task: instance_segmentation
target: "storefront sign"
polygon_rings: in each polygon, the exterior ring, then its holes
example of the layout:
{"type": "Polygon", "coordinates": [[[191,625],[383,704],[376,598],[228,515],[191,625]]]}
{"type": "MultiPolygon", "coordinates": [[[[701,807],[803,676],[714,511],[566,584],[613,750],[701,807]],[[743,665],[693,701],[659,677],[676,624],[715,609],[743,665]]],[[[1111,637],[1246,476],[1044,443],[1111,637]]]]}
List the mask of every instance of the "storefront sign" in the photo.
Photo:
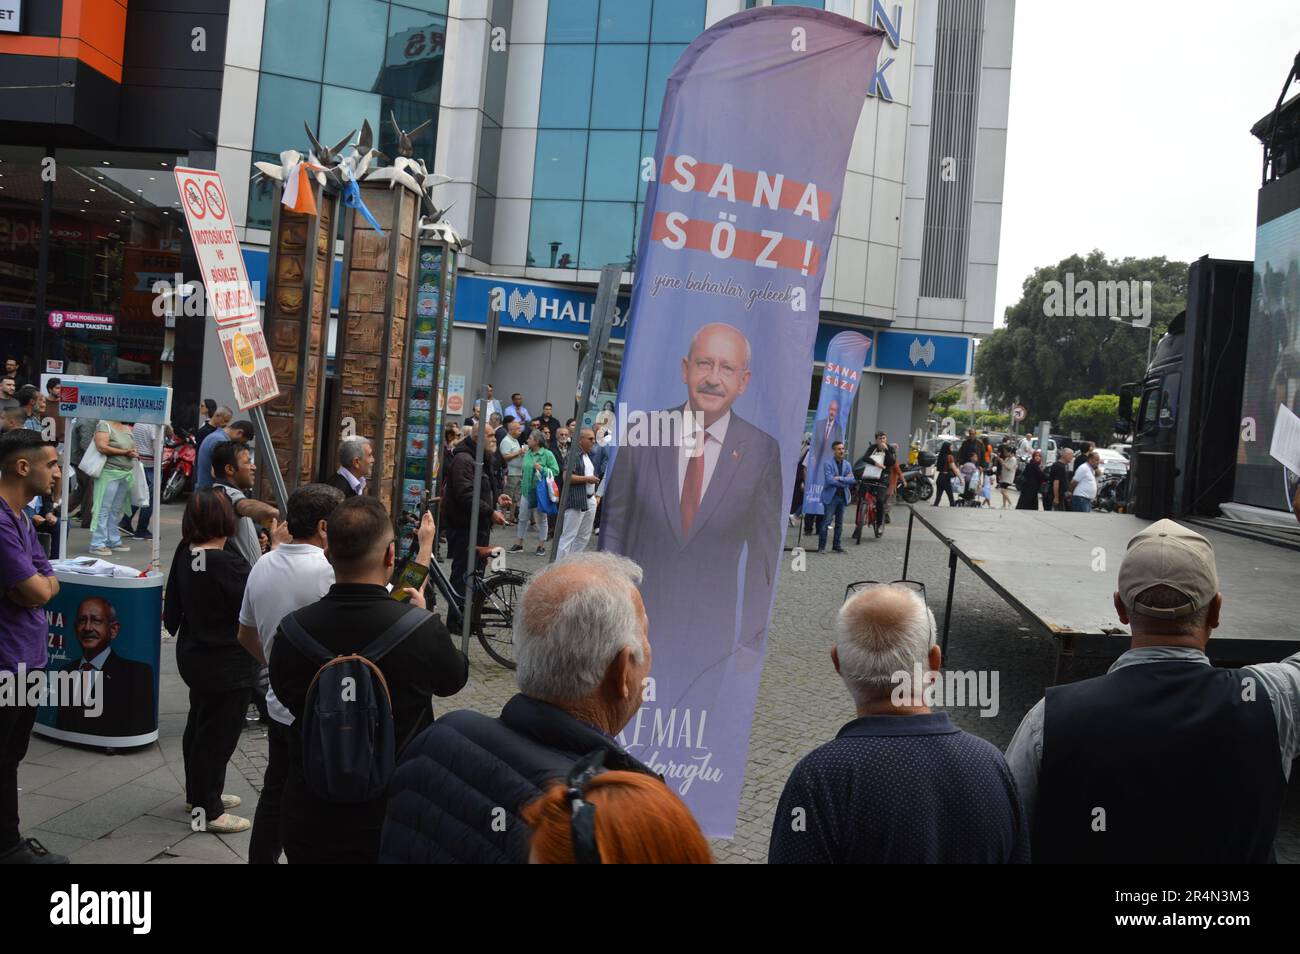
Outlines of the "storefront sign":
{"type": "Polygon", "coordinates": [[[207,170],[177,167],[174,172],[190,235],[203,276],[208,298],[239,409],[246,410],[275,398],[280,392],[259,319],[257,306],[247,275],[220,174],[207,170]]]}
{"type": "Polygon", "coordinates": [[[111,314],[89,313],[66,311],[53,311],[48,314],[48,323],[51,329],[62,330],[113,331],[116,324],[116,316],[111,314]]]}
{"type": "MultiPolygon", "coordinates": [[[[586,339],[596,297],[594,289],[576,289],[539,282],[523,282],[494,277],[462,273],[458,280],[457,323],[485,326],[489,312],[494,305],[500,309],[500,327],[502,331],[523,330],[563,334],[586,339]]],[[[616,301],[611,339],[621,341],[625,339],[630,297],[621,295],[616,301]]]]}
{"type": "Polygon", "coordinates": [[[21,23],[22,0],[0,0],[0,33],[21,33],[21,23]]]}
{"type": "Polygon", "coordinates": [[[74,384],[61,383],[59,413],[62,417],[83,417],[130,422],[164,424],[169,423],[171,388],[104,383],[91,383],[82,381],[74,384]]]}
{"type": "Polygon", "coordinates": [[[971,354],[971,338],[926,332],[896,331],[877,331],[874,367],[880,370],[892,370],[909,372],[913,374],[962,377],[970,374],[971,354]]]}
{"type": "Polygon", "coordinates": [[[63,373],[64,367],[64,362],[60,360],[46,360],[45,365],[45,369],[46,373],[59,374],[63,373]]]}

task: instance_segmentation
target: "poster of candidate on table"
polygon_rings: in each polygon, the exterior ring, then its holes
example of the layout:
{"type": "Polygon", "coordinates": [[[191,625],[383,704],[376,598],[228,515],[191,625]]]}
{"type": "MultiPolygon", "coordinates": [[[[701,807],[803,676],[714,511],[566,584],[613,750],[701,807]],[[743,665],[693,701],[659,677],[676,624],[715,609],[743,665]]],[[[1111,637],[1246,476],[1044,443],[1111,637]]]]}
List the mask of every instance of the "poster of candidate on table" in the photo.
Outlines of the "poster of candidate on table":
{"type": "Polygon", "coordinates": [[[802,438],[827,252],[838,211],[850,148],[884,33],[838,15],[790,7],[767,7],[736,14],[706,31],[687,48],[668,77],[654,159],[642,161],[647,182],[618,405],[620,439],[604,502],[599,546],[640,563],[654,662],[642,705],[619,740],[684,798],[708,836],[732,836],[745,772],[751,725],[782,552],[784,524],[802,438]]]}

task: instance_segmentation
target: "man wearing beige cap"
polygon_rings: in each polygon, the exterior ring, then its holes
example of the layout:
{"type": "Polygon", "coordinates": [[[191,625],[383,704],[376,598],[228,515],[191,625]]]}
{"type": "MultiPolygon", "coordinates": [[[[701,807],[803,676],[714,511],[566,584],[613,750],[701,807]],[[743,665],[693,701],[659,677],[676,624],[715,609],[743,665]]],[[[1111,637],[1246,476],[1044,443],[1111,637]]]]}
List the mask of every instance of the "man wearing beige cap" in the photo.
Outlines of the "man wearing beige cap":
{"type": "Polygon", "coordinates": [[[1053,688],[1026,714],[1006,754],[1030,820],[1034,862],[1234,863],[1269,861],[1292,762],[1300,748],[1300,652],[1280,662],[1230,669],[1212,667],[1204,651],[1213,629],[1219,626],[1222,604],[1213,551],[1208,539],[1170,520],[1160,520],[1132,537],[1120,569],[1114,602],[1120,621],[1131,626],[1132,646],[1100,677],[1053,688]]]}

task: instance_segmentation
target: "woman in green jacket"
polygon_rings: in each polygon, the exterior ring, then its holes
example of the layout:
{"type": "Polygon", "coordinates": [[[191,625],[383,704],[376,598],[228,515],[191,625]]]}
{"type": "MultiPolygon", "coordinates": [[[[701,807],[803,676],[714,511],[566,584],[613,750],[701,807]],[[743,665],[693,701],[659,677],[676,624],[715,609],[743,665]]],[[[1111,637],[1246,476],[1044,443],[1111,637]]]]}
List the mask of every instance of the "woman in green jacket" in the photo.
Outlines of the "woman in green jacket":
{"type": "Polygon", "coordinates": [[[553,454],[542,442],[542,432],[538,429],[533,429],[527,439],[527,451],[523,459],[521,475],[520,500],[517,517],[517,543],[509,549],[511,553],[523,551],[528,529],[528,519],[530,511],[534,514],[537,524],[539,544],[536,551],[538,555],[545,555],[545,543],[548,533],[548,517],[536,505],[536,489],[539,483],[550,477],[558,477],[559,467],[553,454]]]}

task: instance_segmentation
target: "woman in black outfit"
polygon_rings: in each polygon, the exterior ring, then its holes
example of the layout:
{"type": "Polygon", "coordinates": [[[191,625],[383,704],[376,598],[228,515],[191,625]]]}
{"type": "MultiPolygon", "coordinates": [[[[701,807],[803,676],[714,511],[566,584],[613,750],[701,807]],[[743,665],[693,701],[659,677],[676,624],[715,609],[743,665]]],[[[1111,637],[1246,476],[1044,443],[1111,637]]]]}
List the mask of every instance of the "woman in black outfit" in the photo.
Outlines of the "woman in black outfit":
{"type": "Polygon", "coordinates": [[[1015,509],[1038,510],[1042,486],[1046,479],[1041,467],[1041,452],[1036,450],[1032,453],[1030,461],[1026,464],[1022,475],[1017,478],[1019,497],[1015,509]]]}
{"type": "Polygon", "coordinates": [[[936,476],[935,501],[933,506],[939,506],[941,495],[946,494],[950,506],[956,506],[950,480],[955,476],[959,477],[960,475],[950,443],[946,442],[940,446],[936,461],[936,476]]]}
{"type": "Polygon", "coordinates": [[[177,638],[176,655],[179,672],[189,690],[189,712],[183,738],[186,800],[207,831],[222,834],[247,830],[251,825],[248,819],[226,813],[240,803],[238,797],[222,795],[227,764],[237,745],[256,676],[255,660],[237,643],[238,618],[250,565],[234,548],[225,549],[226,540],[236,531],[233,507],[223,492],[211,489],[195,492],[188,501],[182,521],[182,538],[175,553],[166,584],[163,620],[166,629],[177,638]]]}

